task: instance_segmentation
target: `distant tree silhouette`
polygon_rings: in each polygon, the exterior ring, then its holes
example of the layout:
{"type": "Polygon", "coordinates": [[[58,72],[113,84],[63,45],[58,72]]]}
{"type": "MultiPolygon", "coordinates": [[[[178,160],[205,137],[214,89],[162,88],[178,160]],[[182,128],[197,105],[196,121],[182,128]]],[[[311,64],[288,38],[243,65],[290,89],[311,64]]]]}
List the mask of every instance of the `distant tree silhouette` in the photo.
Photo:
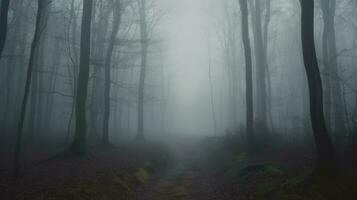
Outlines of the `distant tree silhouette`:
{"type": "Polygon", "coordinates": [[[118,33],[121,21],[122,9],[122,4],[121,0],[116,0],[112,2],[113,10],[113,25],[110,37],[110,39],[106,54],[105,63],[105,76],[104,97],[104,113],[103,128],[103,132],[102,143],[105,145],[109,144],[109,130],[110,108],[110,98],[111,76],[111,63],[114,47],[116,37],[118,33]]]}
{"type": "Polygon", "coordinates": [[[242,28],[241,26],[242,33],[242,37],[244,48],[245,55],[246,75],[246,118],[247,134],[248,142],[249,142],[251,146],[254,139],[253,120],[253,90],[252,63],[252,58],[250,41],[249,36],[248,10],[247,0],[239,0],[241,10],[242,28]]]}
{"type": "Polygon", "coordinates": [[[70,149],[73,153],[77,154],[82,155],[86,153],[86,138],[87,134],[86,111],[86,107],[88,88],[89,77],[90,59],[90,50],[91,28],[92,10],[93,0],[83,0],[83,10],[81,31],[80,54],[80,58],[79,71],[77,83],[75,109],[76,118],[75,137],[70,149]]]}
{"type": "Polygon", "coordinates": [[[45,26],[44,21],[44,17],[46,6],[48,5],[48,1],[44,0],[38,0],[38,8],[36,18],[35,32],[33,38],[31,46],[30,55],[27,72],[26,77],[24,95],[22,101],[19,120],[17,129],[17,135],[15,149],[15,155],[13,168],[13,172],[16,177],[19,171],[20,159],[20,155],[21,151],[23,134],[24,124],[26,113],[29,96],[32,79],[33,67],[34,69],[36,55],[38,52],[37,50],[39,45],[38,45],[41,38],[41,34],[45,26]]]}

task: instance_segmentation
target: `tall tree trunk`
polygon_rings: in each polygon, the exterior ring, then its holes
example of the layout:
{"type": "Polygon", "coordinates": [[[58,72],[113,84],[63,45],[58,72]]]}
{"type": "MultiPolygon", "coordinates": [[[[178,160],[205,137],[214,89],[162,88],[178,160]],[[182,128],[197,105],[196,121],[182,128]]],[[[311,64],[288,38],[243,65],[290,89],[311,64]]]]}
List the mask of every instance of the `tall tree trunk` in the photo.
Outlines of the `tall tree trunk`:
{"type": "Polygon", "coordinates": [[[147,26],[146,15],[146,0],[140,0],[138,1],[140,20],[140,26],[141,48],[141,60],[140,77],[139,81],[138,102],[138,126],[137,139],[144,139],[144,96],[145,82],[146,74],[147,60],[148,38],[147,26]]]}
{"type": "MultiPolygon", "coordinates": [[[[268,46],[268,42],[269,28],[271,17],[271,1],[266,1],[265,8],[265,18],[263,28],[263,39],[264,47],[265,47],[264,49],[267,54],[268,46]]],[[[268,55],[267,56],[268,58],[268,55]]]]}
{"type": "Polygon", "coordinates": [[[253,86],[252,65],[251,48],[249,36],[248,10],[247,0],[239,0],[241,11],[242,25],[241,29],[245,55],[246,75],[246,119],[247,133],[247,137],[249,145],[253,144],[254,137],[253,122],[254,113],[253,115],[253,86]]]}
{"type": "Polygon", "coordinates": [[[268,54],[268,44],[269,28],[271,17],[271,1],[265,1],[265,14],[263,28],[263,41],[264,51],[266,66],[266,73],[267,95],[266,100],[267,100],[266,104],[267,108],[267,116],[269,117],[270,129],[270,130],[274,130],[274,125],[272,111],[272,83],[271,74],[269,69],[268,54]]]}
{"type": "Polygon", "coordinates": [[[36,130],[35,124],[37,116],[37,112],[38,100],[38,95],[35,95],[39,92],[38,89],[38,60],[39,50],[41,47],[41,41],[38,41],[38,47],[35,54],[36,55],[34,59],[34,65],[32,75],[30,96],[29,111],[28,109],[29,114],[31,117],[28,121],[28,131],[29,133],[27,137],[31,140],[35,137],[35,128],[36,130]]]}
{"type": "Polygon", "coordinates": [[[325,79],[326,89],[326,95],[327,99],[325,104],[327,107],[326,112],[327,124],[330,128],[332,123],[331,119],[332,117],[335,126],[333,131],[337,140],[341,139],[341,134],[346,134],[346,128],[342,96],[341,85],[339,78],[338,65],[338,56],[336,44],[335,16],[336,14],[336,0],[321,0],[321,7],[323,15],[324,26],[323,37],[323,59],[325,64],[326,70],[325,70],[327,75],[325,79]],[[331,115],[333,109],[335,115],[331,115]]]}
{"type": "Polygon", "coordinates": [[[317,149],[317,172],[324,174],[334,172],[335,170],[334,149],[326,127],[324,116],[323,107],[323,94],[322,83],[319,69],[316,54],[314,36],[314,1],[308,0],[300,0],[301,8],[301,32],[303,53],[305,68],[307,76],[309,88],[310,100],[310,108],[311,122],[314,134],[315,142],[317,149]]]}
{"type": "Polygon", "coordinates": [[[161,57],[160,64],[160,78],[161,84],[160,82],[161,96],[161,101],[160,106],[161,116],[160,129],[160,133],[163,134],[166,132],[166,116],[167,100],[168,102],[167,95],[167,89],[166,91],[167,86],[165,83],[165,77],[164,66],[162,58],[163,58],[162,53],[162,49],[160,52],[160,59],[161,57]]]}
{"type": "MultiPolygon", "coordinates": [[[[218,135],[217,134],[217,123],[215,110],[214,97],[214,91],[212,79],[212,71],[211,54],[211,49],[209,43],[210,45],[209,37],[208,39],[208,57],[209,61],[208,66],[208,75],[209,83],[210,93],[211,107],[212,117],[214,132],[214,136],[218,135]]],[[[236,109],[235,107],[234,109],[236,109]]]]}
{"type": "Polygon", "coordinates": [[[76,97],[75,98],[76,92],[76,86],[78,70],[78,55],[76,46],[77,36],[76,38],[77,28],[77,16],[75,8],[75,0],[71,0],[70,16],[70,20],[73,21],[72,24],[72,29],[70,25],[68,27],[69,31],[68,29],[68,34],[70,38],[68,42],[69,56],[71,60],[72,68],[68,64],[68,73],[70,77],[70,80],[73,98],[72,101],[71,110],[67,126],[67,135],[65,140],[66,142],[67,143],[71,134],[74,114],[76,97]]]}
{"type": "Polygon", "coordinates": [[[266,96],[267,98],[266,89],[266,81],[267,61],[265,48],[264,43],[262,26],[261,7],[261,0],[255,0],[255,4],[254,9],[252,20],[254,40],[254,45],[256,65],[256,74],[257,72],[256,81],[257,85],[256,86],[257,90],[256,91],[256,122],[257,120],[256,127],[258,131],[263,132],[267,131],[267,119],[266,96]]]}
{"type": "Polygon", "coordinates": [[[233,29],[229,32],[234,32],[229,34],[229,40],[228,45],[229,50],[228,50],[230,54],[228,59],[230,70],[231,70],[228,75],[231,80],[232,87],[230,88],[232,89],[231,94],[231,106],[230,110],[232,119],[231,123],[234,133],[238,133],[238,100],[238,93],[240,89],[239,73],[237,56],[237,45],[236,32],[235,34],[233,29]]]}
{"type": "MultiPolygon", "coordinates": [[[[12,90],[15,91],[14,98],[12,105],[9,105],[10,108],[13,109],[15,114],[9,119],[12,123],[11,124],[11,129],[16,130],[18,121],[21,111],[21,104],[23,95],[25,88],[22,86],[25,85],[26,77],[26,67],[21,67],[28,64],[27,56],[23,56],[22,58],[17,60],[16,66],[18,66],[14,73],[17,74],[16,79],[19,80],[12,90]]],[[[30,13],[29,9],[24,9],[29,7],[32,1],[27,1],[24,6],[22,0],[18,0],[17,5],[16,12],[20,13],[16,19],[19,22],[13,22],[19,27],[19,38],[18,55],[24,55],[30,54],[30,50],[26,50],[28,49],[26,34],[27,35],[30,29],[30,25],[26,21],[25,19],[30,13]]],[[[13,75],[13,79],[15,78],[13,75]]]]}
{"type": "Polygon", "coordinates": [[[104,106],[101,105],[104,103],[103,91],[104,91],[105,70],[106,48],[107,35],[108,35],[109,18],[111,13],[109,3],[111,1],[99,0],[101,1],[96,1],[98,5],[94,4],[93,12],[93,18],[95,17],[99,19],[92,21],[93,30],[92,33],[92,45],[91,43],[92,51],[91,56],[95,63],[92,75],[94,77],[91,86],[91,97],[89,101],[89,105],[90,109],[89,116],[90,123],[89,124],[89,136],[93,137],[95,140],[100,139],[99,134],[101,131],[103,121],[101,117],[103,117],[104,111],[104,106]]]}
{"type": "Polygon", "coordinates": [[[48,0],[43,0],[48,4],[43,11],[41,22],[41,27],[43,27],[41,31],[41,37],[38,42],[38,46],[34,62],[34,66],[33,73],[31,90],[32,90],[30,95],[31,100],[29,114],[31,116],[29,127],[29,132],[30,134],[28,138],[32,140],[34,139],[35,133],[37,133],[37,139],[39,139],[41,135],[41,124],[43,121],[43,94],[45,70],[45,66],[46,40],[46,32],[45,26],[47,26],[49,9],[50,8],[48,0]]]}
{"type": "Polygon", "coordinates": [[[339,76],[338,65],[338,57],[336,41],[335,17],[336,9],[336,0],[330,0],[331,2],[331,10],[332,10],[330,22],[331,29],[329,41],[330,42],[329,46],[331,50],[331,61],[330,61],[332,65],[331,70],[333,77],[331,84],[332,82],[332,91],[333,99],[332,99],[334,111],[334,119],[335,127],[334,131],[337,139],[338,138],[339,139],[345,136],[347,136],[346,132],[346,128],[343,104],[343,100],[342,93],[341,84],[339,76]],[[345,135],[340,135],[343,134],[345,135]]]}
{"type": "Polygon", "coordinates": [[[110,108],[110,98],[111,76],[111,61],[114,48],[115,40],[118,33],[121,21],[121,2],[122,1],[118,0],[117,1],[113,1],[113,9],[114,7],[113,14],[113,26],[110,38],[109,44],[106,55],[105,64],[105,76],[104,97],[104,110],[103,129],[103,133],[102,142],[104,145],[109,144],[109,130],[110,108]]]}
{"type": "MultiPolygon", "coordinates": [[[[131,110],[132,102],[131,104],[130,94],[128,94],[128,98],[127,107],[128,107],[127,116],[128,121],[127,125],[127,129],[130,134],[131,131],[131,118],[132,120],[131,110]]],[[[132,84],[134,79],[134,70],[132,67],[130,70],[130,76],[129,74],[130,78],[129,83],[132,84]]]]}
{"type": "Polygon", "coordinates": [[[75,137],[70,149],[73,153],[77,154],[82,155],[86,153],[86,137],[87,133],[86,114],[86,107],[88,87],[89,75],[90,62],[91,24],[92,12],[92,8],[93,0],[84,0],[83,5],[82,23],[81,30],[80,55],[80,59],[78,79],[77,85],[76,96],[76,105],[75,109],[76,119],[76,124],[75,137]]]}
{"type": "MultiPolygon", "coordinates": [[[[43,130],[44,116],[45,95],[43,92],[45,91],[45,78],[46,74],[43,72],[49,69],[45,67],[46,63],[44,58],[47,51],[46,50],[47,37],[45,32],[44,31],[43,36],[41,42],[41,48],[39,56],[38,70],[39,70],[38,76],[39,76],[37,94],[38,96],[38,108],[37,113],[38,117],[36,123],[36,128],[38,132],[40,137],[42,137],[43,130]]],[[[45,20],[49,20],[47,16],[45,20]]],[[[47,10],[50,8],[46,9],[47,10]]]]}
{"type": "MultiPolygon", "coordinates": [[[[15,88],[21,86],[22,88],[22,84],[15,84],[14,80],[17,68],[22,68],[18,66],[23,66],[23,63],[20,64],[19,60],[26,60],[24,59],[17,59],[10,56],[7,60],[6,72],[6,76],[4,84],[6,88],[6,95],[4,105],[5,110],[3,113],[3,117],[2,122],[3,126],[3,130],[12,131],[15,125],[13,122],[17,121],[17,117],[12,113],[12,116],[10,111],[14,109],[17,104],[15,95],[21,92],[15,88]]],[[[13,25],[14,29],[10,30],[5,29],[10,33],[5,33],[7,37],[6,39],[13,41],[12,45],[9,45],[8,51],[8,55],[13,55],[17,54],[22,55],[21,53],[23,52],[25,48],[20,48],[25,44],[24,40],[25,36],[22,33],[22,31],[26,26],[23,19],[27,12],[23,12],[24,6],[20,0],[16,0],[14,4],[14,8],[13,12],[15,13],[13,25]],[[18,49],[16,48],[17,44],[19,47],[18,49]],[[22,51],[22,52],[19,52],[19,48],[22,51]]],[[[17,80],[24,80],[19,78],[21,77],[16,76],[17,80]]],[[[1,53],[0,58],[1,60],[1,53]]]]}
{"type": "Polygon", "coordinates": [[[29,62],[28,67],[26,78],[25,89],[21,107],[20,117],[18,125],[17,136],[15,150],[14,166],[13,171],[14,175],[17,176],[19,171],[20,157],[22,140],[23,134],[23,130],[26,112],[28,99],[29,95],[31,82],[35,59],[39,42],[41,37],[42,29],[45,28],[41,22],[44,17],[44,14],[45,6],[46,8],[48,1],[38,0],[38,9],[36,19],[36,24],[35,31],[31,47],[29,62]]]}
{"type": "Polygon", "coordinates": [[[331,71],[330,67],[331,67],[330,61],[329,42],[329,27],[330,27],[328,23],[330,23],[329,18],[330,14],[328,13],[330,12],[329,3],[330,0],[320,0],[321,2],[321,7],[323,15],[323,20],[324,24],[322,36],[322,58],[324,66],[324,70],[323,70],[326,76],[325,76],[323,80],[325,92],[324,95],[324,108],[325,108],[324,112],[326,121],[326,125],[329,131],[331,131],[331,106],[332,108],[331,99],[331,76],[330,78],[331,71]]]}
{"type": "Polygon", "coordinates": [[[2,55],[2,54],[5,44],[7,32],[8,22],[8,15],[10,0],[2,0],[1,2],[0,19],[0,60],[2,55]]]}

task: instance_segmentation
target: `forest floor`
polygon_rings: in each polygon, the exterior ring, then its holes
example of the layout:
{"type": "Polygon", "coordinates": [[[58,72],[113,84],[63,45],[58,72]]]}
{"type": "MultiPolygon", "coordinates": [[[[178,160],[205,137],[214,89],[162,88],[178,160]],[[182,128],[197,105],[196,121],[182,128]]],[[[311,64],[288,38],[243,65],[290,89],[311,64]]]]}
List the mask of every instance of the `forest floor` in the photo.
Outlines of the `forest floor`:
{"type": "Polygon", "coordinates": [[[135,193],[135,200],[255,200],[330,200],[340,199],[353,200],[357,199],[357,179],[352,176],[345,176],[317,178],[311,175],[313,170],[314,159],[310,151],[302,148],[294,142],[289,145],[277,145],[273,148],[266,147],[262,152],[257,155],[249,155],[240,144],[236,142],[238,138],[227,136],[229,137],[218,138],[212,137],[199,140],[186,139],[177,142],[171,146],[175,156],[171,165],[167,170],[152,177],[150,181],[146,184],[139,186],[135,193]]]}
{"type": "MultiPolygon", "coordinates": [[[[171,157],[170,152],[164,146],[152,143],[133,142],[130,144],[101,148],[102,147],[92,148],[86,157],[82,158],[68,154],[62,154],[45,160],[37,158],[44,156],[37,156],[35,161],[29,163],[29,158],[23,158],[21,173],[16,180],[11,174],[11,170],[3,170],[0,174],[0,199],[3,200],[21,199],[26,200],[45,200],[49,199],[54,200],[73,200],[90,199],[97,200],[133,199],[134,189],[140,185],[146,183],[154,171],[160,171],[167,166],[171,157]]],[[[34,159],[31,153],[30,157],[34,159]]]]}
{"type": "Polygon", "coordinates": [[[143,142],[120,145],[116,147],[92,149],[86,158],[81,158],[65,155],[24,165],[20,176],[16,180],[11,177],[10,171],[0,171],[0,199],[49,200],[159,200],[272,200],[324,200],[341,198],[348,200],[357,200],[357,183],[354,178],[348,177],[327,179],[323,181],[317,181],[310,176],[313,163],[313,159],[308,152],[303,150],[297,146],[291,145],[284,151],[278,148],[265,152],[259,156],[251,156],[236,142],[237,138],[226,137],[222,138],[215,138],[178,138],[167,140],[164,145],[156,143],[143,142]]]}
{"type": "Polygon", "coordinates": [[[135,200],[183,200],[214,199],[214,194],[212,181],[214,177],[209,174],[205,174],[205,170],[202,168],[201,161],[201,157],[197,141],[188,140],[184,140],[172,145],[174,155],[173,161],[169,168],[153,177],[148,183],[139,187],[135,193],[135,200]]]}

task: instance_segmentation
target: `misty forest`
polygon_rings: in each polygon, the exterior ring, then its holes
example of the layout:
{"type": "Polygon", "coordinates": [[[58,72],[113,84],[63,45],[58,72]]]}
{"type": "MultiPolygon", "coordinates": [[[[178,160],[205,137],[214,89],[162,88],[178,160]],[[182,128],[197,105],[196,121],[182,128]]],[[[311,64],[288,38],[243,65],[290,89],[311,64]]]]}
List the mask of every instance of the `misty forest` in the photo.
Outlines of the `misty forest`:
{"type": "Polygon", "coordinates": [[[357,200],[357,0],[0,0],[0,199],[47,200],[308,200],[357,200]]]}

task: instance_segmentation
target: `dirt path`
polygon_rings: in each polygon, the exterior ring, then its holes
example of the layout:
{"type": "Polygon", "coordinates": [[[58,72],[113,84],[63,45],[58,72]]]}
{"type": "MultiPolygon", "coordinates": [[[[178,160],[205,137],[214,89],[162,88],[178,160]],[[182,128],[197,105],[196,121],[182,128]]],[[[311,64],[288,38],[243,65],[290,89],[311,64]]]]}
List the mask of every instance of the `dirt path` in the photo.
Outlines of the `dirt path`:
{"type": "Polygon", "coordinates": [[[204,193],[208,193],[209,188],[201,188],[204,187],[202,176],[202,170],[200,166],[199,159],[199,151],[195,142],[190,144],[186,144],[183,146],[175,146],[175,159],[171,167],[164,172],[160,173],[153,177],[151,181],[146,185],[138,189],[136,199],[137,200],[189,200],[208,199],[203,197],[200,193],[200,191],[204,191],[204,193]]]}

